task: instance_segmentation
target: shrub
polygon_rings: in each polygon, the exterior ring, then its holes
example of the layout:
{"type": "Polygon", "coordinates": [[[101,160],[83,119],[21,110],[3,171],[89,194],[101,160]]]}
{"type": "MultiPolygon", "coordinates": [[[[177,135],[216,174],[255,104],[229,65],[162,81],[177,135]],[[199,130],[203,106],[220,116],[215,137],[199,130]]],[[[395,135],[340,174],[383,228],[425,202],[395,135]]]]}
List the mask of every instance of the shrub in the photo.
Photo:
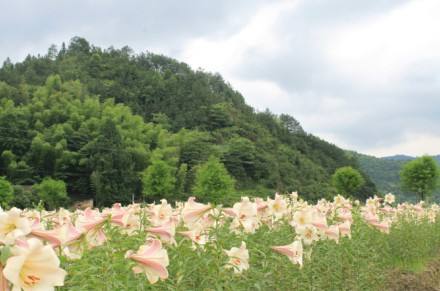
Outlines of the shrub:
{"type": "Polygon", "coordinates": [[[38,196],[30,190],[25,188],[25,187],[18,185],[14,187],[14,198],[11,203],[11,206],[13,206],[17,207],[21,209],[30,208],[38,204],[39,200],[38,196]]]}
{"type": "Polygon", "coordinates": [[[229,174],[224,165],[220,162],[218,158],[211,156],[204,164],[200,166],[196,173],[195,185],[193,189],[194,194],[199,198],[206,201],[208,200],[217,203],[222,203],[230,194],[235,192],[235,187],[234,189],[235,181],[229,174]]]}
{"type": "Polygon", "coordinates": [[[143,195],[146,197],[155,198],[155,197],[162,198],[173,198],[173,192],[175,189],[176,178],[175,177],[174,168],[169,165],[163,160],[156,159],[142,174],[143,195]]]}
{"type": "Polygon", "coordinates": [[[44,202],[45,206],[49,209],[54,209],[66,205],[69,200],[67,193],[66,187],[65,183],[61,180],[55,180],[46,176],[41,183],[36,185],[33,187],[39,198],[44,202]]]}
{"type": "Polygon", "coordinates": [[[358,190],[364,185],[365,181],[361,174],[356,170],[349,166],[347,167],[343,167],[336,170],[332,177],[332,182],[333,186],[337,189],[340,194],[353,196],[357,190],[358,190]]]}

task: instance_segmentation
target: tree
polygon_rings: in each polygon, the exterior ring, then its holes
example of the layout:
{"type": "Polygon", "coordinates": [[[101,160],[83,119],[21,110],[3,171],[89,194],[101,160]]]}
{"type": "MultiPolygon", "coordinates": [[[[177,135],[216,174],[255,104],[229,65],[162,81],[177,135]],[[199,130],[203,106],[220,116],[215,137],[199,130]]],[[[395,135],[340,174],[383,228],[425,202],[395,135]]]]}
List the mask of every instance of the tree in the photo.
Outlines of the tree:
{"type": "Polygon", "coordinates": [[[152,122],[161,126],[165,129],[168,130],[171,128],[171,122],[169,118],[166,114],[160,112],[158,113],[154,113],[153,115],[152,122]]]}
{"type": "Polygon", "coordinates": [[[298,121],[293,117],[289,115],[285,114],[281,114],[279,118],[283,127],[290,133],[304,133],[304,131],[302,127],[298,121]]]}
{"type": "Polygon", "coordinates": [[[251,178],[255,176],[255,170],[256,150],[254,144],[249,140],[245,138],[240,137],[236,137],[231,139],[228,143],[228,148],[223,157],[224,163],[230,173],[238,180],[245,180],[251,178]]]}
{"type": "Polygon", "coordinates": [[[176,181],[175,194],[179,196],[180,200],[185,200],[183,199],[182,199],[185,194],[185,188],[187,180],[188,167],[187,164],[183,163],[184,164],[181,164],[177,172],[176,177],[176,181]]]}
{"type": "Polygon", "coordinates": [[[440,175],[438,166],[435,160],[431,157],[427,156],[424,156],[406,163],[403,167],[400,174],[401,179],[401,183],[404,189],[414,192],[419,196],[421,200],[425,200],[435,190],[438,185],[439,177],[440,175]]]}
{"type": "Polygon", "coordinates": [[[228,111],[231,105],[226,103],[219,103],[211,106],[208,111],[207,118],[207,123],[209,130],[213,130],[230,126],[233,124],[232,121],[231,117],[228,111]]]}
{"type": "Polygon", "coordinates": [[[56,180],[49,177],[45,177],[42,182],[38,184],[33,187],[39,198],[44,202],[45,206],[49,209],[54,209],[58,207],[66,205],[69,199],[67,193],[66,184],[61,180],[56,180]]]}
{"type": "Polygon", "coordinates": [[[167,198],[169,199],[174,197],[173,192],[175,188],[176,181],[175,174],[175,169],[164,161],[160,159],[155,159],[152,163],[142,174],[142,180],[143,196],[148,197],[167,198]]]}
{"type": "Polygon", "coordinates": [[[110,119],[106,119],[101,126],[96,143],[90,146],[90,152],[94,155],[90,161],[90,165],[93,170],[91,176],[91,180],[95,193],[95,201],[98,206],[108,206],[116,202],[128,203],[132,200],[132,196],[135,192],[138,181],[131,156],[123,146],[122,137],[116,126],[115,122],[110,119]]]}
{"type": "Polygon", "coordinates": [[[338,192],[344,195],[348,195],[353,196],[357,190],[358,190],[365,184],[365,180],[359,172],[351,167],[347,166],[348,167],[343,167],[336,170],[332,177],[331,182],[332,180],[332,185],[336,188],[338,192]]]}
{"type": "Polygon", "coordinates": [[[229,174],[224,165],[220,162],[218,158],[211,156],[206,162],[197,169],[195,183],[193,190],[194,194],[199,198],[206,201],[211,201],[215,203],[220,203],[226,199],[227,199],[229,195],[233,195],[235,191],[235,181],[229,174]]]}
{"type": "Polygon", "coordinates": [[[14,198],[10,204],[12,206],[20,208],[20,209],[31,208],[38,204],[39,200],[38,195],[32,191],[30,186],[13,185],[14,191],[14,198]]]}
{"type": "Polygon", "coordinates": [[[14,199],[14,191],[12,185],[9,181],[7,181],[5,177],[0,177],[0,206],[3,208],[7,208],[9,207],[9,203],[14,199]]]}

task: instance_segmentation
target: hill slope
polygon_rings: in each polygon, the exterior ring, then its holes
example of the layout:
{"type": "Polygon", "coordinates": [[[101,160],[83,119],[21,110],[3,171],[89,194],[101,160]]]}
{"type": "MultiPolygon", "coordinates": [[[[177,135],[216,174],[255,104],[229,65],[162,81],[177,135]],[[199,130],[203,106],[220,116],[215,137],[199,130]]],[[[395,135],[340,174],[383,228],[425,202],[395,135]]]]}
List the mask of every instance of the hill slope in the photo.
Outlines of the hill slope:
{"type": "MultiPolygon", "coordinates": [[[[303,131],[298,121],[287,115],[276,116],[268,111],[258,112],[246,104],[242,95],[225,82],[220,75],[193,70],[187,65],[167,57],[148,53],[135,55],[128,47],[102,49],[91,45],[84,39],[76,37],[72,39],[67,48],[63,43],[59,52],[53,45],[44,56],[28,56],[23,62],[14,64],[7,60],[0,70],[0,155],[0,175],[5,175],[16,184],[32,184],[49,175],[67,182],[69,195],[74,198],[93,197],[102,205],[118,200],[123,202],[141,196],[140,173],[158,159],[166,161],[173,176],[177,178],[176,189],[168,198],[182,199],[191,192],[197,167],[212,155],[219,157],[236,181],[239,192],[265,196],[274,191],[298,191],[311,200],[335,193],[328,180],[337,167],[349,165],[358,168],[356,160],[337,147],[303,131]]],[[[367,183],[359,194],[362,199],[375,191],[375,185],[366,177],[367,183]]]]}

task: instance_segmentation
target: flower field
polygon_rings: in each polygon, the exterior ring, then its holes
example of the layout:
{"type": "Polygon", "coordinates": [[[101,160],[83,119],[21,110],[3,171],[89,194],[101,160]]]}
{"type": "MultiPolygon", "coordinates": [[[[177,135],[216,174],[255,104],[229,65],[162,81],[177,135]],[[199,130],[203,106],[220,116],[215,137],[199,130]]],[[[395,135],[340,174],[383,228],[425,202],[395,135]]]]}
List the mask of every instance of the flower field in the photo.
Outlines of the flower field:
{"type": "Polygon", "coordinates": [[[100,209],[46,211],[33,209],[20,210],[15,208],[0,212],[1,271],[0,278],[0,290],[123,290],[385,290],[390,280],[390,271],[398,269],[416,272],[422,270],[425,264],[438,254],[440,243],[439,205],[396,203],[390,193],[383,198],[373,197],[362,203],[337,196],[331,201],[321,200],[314,204],[307,203],[293,193],[265,199],[243,197],[230,208],[200,203],[193,198],[171,205],[165,199],[156,204],[134,204],[123,206],[116,204],[111,208],[100,209]]]}

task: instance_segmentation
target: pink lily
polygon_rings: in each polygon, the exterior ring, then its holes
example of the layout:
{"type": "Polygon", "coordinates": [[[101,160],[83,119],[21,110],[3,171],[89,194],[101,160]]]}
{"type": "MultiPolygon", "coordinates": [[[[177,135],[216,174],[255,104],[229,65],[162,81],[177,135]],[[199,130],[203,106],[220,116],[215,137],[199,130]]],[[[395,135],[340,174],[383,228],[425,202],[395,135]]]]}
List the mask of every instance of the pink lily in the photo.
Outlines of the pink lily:
{"type": "Polygon", "coordinates": [[[195,197],[190,197],[186,203],[182,211],[182,215],[184,223],[188,226],[192,225],[193,224],[198,220],[208,211],[213,207],[209,204],[204,204],[195,202],[195,197]]]}
{"type": "Polygon", "coordinates": [[[175,224],[170,221],[160,226],[147,228],[147,231],[153,234],[158,236],[163,242],[176,245],[176,242],[174,238],[175,234],[175,224]]]}
{"type": "Polygon", "coordinates": [[[45,240],[51,243],[52,247],[57,247],[61,245],[65,245],[69,243],[78,239],[83,234],[73,226],[70,222],[51,230],[44,230],[39,222],[40,221],[35,221],[32,227],[31,234],[37,237],[45,240]]]}
{"type": "Polygon", "coordinates": [[[346,221],[338,225],[340,234],[342,238],[343,237],[348,236],[350,239],[351,237],[351,223],[348,221],[346,221]]]}
{"type": "Polygon", "coordinates": [[[126,253],[125,257],[134,261],[138,264],[132,269],[134,273],[145,273],[150,283],[152,284],[156,283],[159,279],[163,280],[168,278],[168,271],[166,268],[169,264],[169,260],[168,255],[166,250],[162,248],[161,240],[154,239],[150,241],[145,245],[142,245],[136,253],[130,250],[126,253]]]}
{"type": "Polygon", "coordinates": [[[336,225],[331,225],[324,232],[328,239],[334,240],[337,244],[339,241],[339,227],[336,225]]]}
{"type": "Polygon", "coordinates": [[[298,240],[288,245],[278,246],[273,246],[272,249],[274,251],[287,256],[291,262],[295,264],[299,264],[301,268],[303,264],[303,247],[301,241],[298,240]]]}

